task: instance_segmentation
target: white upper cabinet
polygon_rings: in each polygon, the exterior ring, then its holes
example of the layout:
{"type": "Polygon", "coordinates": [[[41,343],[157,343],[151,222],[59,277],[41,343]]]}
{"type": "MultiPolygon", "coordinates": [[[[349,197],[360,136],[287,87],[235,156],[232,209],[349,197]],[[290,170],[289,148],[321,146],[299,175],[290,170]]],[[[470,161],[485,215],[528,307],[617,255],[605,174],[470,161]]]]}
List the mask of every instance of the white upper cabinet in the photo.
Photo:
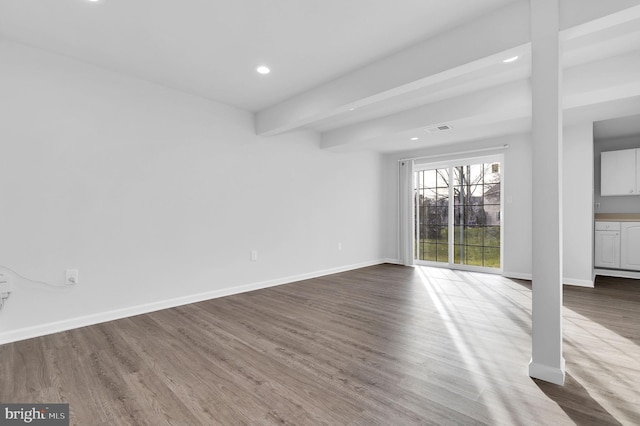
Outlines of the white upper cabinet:
{"type": "Polygon", "coordinates": [[[626,150],[601,152],[601,196],[638,195],[640,186],[640,173],[638,173],[638,166],[640,163],[640,149],[630,149],[626,150]]]}

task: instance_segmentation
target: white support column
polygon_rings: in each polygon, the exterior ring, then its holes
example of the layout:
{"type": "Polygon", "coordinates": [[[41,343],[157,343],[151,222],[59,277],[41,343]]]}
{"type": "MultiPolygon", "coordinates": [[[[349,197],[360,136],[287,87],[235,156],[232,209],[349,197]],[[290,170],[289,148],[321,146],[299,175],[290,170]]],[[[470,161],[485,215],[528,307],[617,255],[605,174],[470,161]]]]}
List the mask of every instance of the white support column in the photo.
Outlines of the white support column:
{"type": "Polygon", "coordinates": [[[565,364],[562,352],[562,266],[563,262],[562,237],[562,138],[561,73],[559,31],[559,0],[530,0],[532,54],[532,103],[533,169],[533,278],[532,315],[532,357],[529,367],[530,376],[560,385],[564,384],[565,364]]]}

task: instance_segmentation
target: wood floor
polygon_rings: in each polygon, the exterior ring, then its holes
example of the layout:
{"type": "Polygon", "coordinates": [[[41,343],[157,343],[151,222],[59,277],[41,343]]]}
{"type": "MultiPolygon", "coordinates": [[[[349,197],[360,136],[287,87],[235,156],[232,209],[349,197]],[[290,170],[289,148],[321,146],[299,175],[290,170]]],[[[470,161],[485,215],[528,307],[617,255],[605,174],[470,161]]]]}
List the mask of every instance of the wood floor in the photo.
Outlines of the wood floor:
{"type": "Polygon", "coordinates": [[[601,425],[640,425],[640,281],[601,278],[594,289],[565,288],[564,326],[567,379],[564,388],[530,379],[527,374],[530,356],[531,284],[495,276],[431,268],[382,265],[171,309],[20,342],[0,346],[0,402],[69,402],[72,424],[84,425],[347,424],[376,425],[435,424],[544,425],[586,424],[601,425]]]}

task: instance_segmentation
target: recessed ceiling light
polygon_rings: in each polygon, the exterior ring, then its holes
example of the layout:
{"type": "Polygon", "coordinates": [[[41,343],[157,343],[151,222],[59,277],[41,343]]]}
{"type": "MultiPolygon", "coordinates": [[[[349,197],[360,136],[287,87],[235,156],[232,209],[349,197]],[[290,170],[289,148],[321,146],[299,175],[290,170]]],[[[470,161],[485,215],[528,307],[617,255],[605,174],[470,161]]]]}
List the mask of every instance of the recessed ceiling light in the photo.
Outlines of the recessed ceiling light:
{"type": "Polygon", "coordinates": [[[270,73],[270,69],[268,67],[264,65],[261,65],[257,67],[256,70],[259,74],[261,74],[265,75],[270,73]]]}
{"type": "Polygon", "coordinates": [[[503,63],[510,63],[516,61],[519,57],[520,56],[516,56],[503,60],[503,63]]]}
{"type": "Polygon", "coordinates": [[[411,141],[415,141],[419,139],[418,137],[414,137],[410,138],[411,141]]]}
{"type": "Polygon", "coordinates": [[[356,109],[354,108],[349,108],[349,111],[353,111],[356,109]]]}

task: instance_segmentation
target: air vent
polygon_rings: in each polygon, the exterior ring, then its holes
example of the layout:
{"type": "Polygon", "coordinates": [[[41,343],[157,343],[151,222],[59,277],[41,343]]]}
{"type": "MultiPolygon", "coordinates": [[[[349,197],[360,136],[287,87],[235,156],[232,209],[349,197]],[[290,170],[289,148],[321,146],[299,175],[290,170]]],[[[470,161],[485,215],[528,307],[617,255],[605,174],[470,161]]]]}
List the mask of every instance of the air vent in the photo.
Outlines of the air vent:
{"type": "Polygon", "coordinates": [[[437,126],[424,129],[429,133],[433,133],[450,130],[453,128],[451,126],[447,125],[441,125],[437,126]]]}

